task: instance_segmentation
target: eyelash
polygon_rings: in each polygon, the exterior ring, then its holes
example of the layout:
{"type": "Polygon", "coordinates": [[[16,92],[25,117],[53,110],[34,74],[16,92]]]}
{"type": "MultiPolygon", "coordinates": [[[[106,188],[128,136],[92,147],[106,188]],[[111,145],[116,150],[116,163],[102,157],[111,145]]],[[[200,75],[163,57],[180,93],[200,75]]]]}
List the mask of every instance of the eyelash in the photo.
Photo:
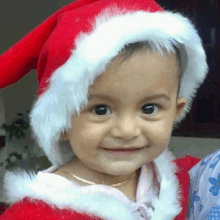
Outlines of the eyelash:
{"type": "MultiPolygon", "coordinates": [[[[154,103],[150,103],[148,104],[143,105],[143,107],[146,106],[150,106],[148,105],[152,106],[156,106],[158,110],[159,109],[161,108],[161,105],[154,103]]],[[[108,105],[102,104],[96,104],[98,105],[94,105],[90,110],[91,112],[98,106],[104,106],[110,109],[108,105]]],[[[96,114],[96,115],[101,116],[107,116],[105,115],[100,115],[96,114]]],[[[145,114],[148,115],[152,115],[150,114],[145,114]]],[[[157,112],[156,110],[156,112],[155,115],[157,112]]]]}

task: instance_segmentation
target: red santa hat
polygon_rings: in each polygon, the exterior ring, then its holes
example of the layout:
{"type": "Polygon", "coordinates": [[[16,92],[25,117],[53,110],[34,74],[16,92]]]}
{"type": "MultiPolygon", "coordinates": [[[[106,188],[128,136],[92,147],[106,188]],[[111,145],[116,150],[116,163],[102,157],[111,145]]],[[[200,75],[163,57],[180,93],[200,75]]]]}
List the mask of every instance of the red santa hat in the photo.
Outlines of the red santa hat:
{"type": "Polygon", "coordinates": [[[53,165],[59,166],[69,161],[74,155],[71,149],[61,146],[59,142],[61,133],[67,130],[71,127],[71,116],[80,112],[83,107],[87,105],[88,101],[88,90],[95,78],[103,72],[111,60],[128,44],[143,41],[149,41],[157,47],[162,47],[168,50],[172,49],[172,44],[177,44],[180,50],[181,66],[183,73],[180,85],[179,97],[185,97],[188,102],[182,114],[176,121],[176,123],[180,122],[190,110],[193,99],[195,97],[197,90],[203,82],[208,72],[206,57],[201,40],[196,30],[191,22],[181,14],[163,10],[154,0],[79,0],[62,8],[51,16],[3,54],[0,57],[0,88],[2,88],[16,82],[25,75],[32,69],[37,69],[37,73],[39,86],[38,91],[38,100],[35,101],[30,114],[31,125],[34,137],[53,165]]]}

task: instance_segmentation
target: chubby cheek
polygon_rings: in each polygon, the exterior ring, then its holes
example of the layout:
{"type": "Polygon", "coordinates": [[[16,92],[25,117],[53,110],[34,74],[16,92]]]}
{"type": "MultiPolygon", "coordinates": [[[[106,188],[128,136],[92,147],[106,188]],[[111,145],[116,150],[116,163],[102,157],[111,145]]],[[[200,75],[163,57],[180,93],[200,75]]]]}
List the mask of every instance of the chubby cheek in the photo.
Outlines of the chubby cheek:
{"type": "Polygon", "coordinates": [[[74,136],[72,139],[76,144],[78,146],[76,150],[79,152],[89,156],[96,156],[98,153],[98,148],[104,137],[104,136],[106,129],[106,128],[97,123],[97,124],[86,122],[82,123],[80,123],[80,126],[76,126],[74,130],[76,130],[71,132],[75,135],[74,136]]]}
{"type": "Polygon", "coordinates": [[[146,128],[146,136],[148,137],[149,143],[151,148],[148,150],[150,150],[152,154],[156,156],[164,151],[168,145],[170,141],[172,129],[171,125],[167,124],[165,121],[161,121],[159,122],[154,122],[150,127],[146,128]]]}

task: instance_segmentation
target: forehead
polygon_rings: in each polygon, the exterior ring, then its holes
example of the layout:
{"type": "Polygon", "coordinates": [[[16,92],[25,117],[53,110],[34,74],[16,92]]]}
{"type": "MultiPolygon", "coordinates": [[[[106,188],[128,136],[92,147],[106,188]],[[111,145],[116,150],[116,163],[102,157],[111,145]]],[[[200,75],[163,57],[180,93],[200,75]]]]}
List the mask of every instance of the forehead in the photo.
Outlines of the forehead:
{"type": "Polygon", "coordinates": [[[164,91],[168,93],[172,93],[178,83],[178,72],[179,74],[178,62],[175,54],[164,53],[163,55],[154,52],[146,51],[143,52],[139,52],[133,55],[128,59],[121,63],[122,59],[123,58],[119,56],[113,59],[111,63],[104,72],[97,78],[95,80],[93,84],[90,88],[90,92],[110,92],[114,91],[119,93],[123,92],[138,93],[142,90],[152,93],[155,91],[164,91]]]}

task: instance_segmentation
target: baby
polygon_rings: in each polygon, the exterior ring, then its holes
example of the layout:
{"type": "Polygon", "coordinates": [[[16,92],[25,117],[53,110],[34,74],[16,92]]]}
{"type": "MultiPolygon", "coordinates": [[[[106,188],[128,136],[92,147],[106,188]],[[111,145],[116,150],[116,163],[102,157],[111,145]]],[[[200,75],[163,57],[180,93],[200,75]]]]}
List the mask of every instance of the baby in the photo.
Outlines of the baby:
{"type": "Polygon", "coordinates": [[[9,219],[54,219],[97,219],[126,220],[140,219],[163,220],[186,220],[190,183],[189,170],[201,160],[190,156],[177,159],[168,150],[171,134],[188,112],[196,91],[204,80],[208,70],[205,53],[196,30],[188,19],[179,14],[165,11],[154,0],[102,0],[98,1],[80,0],[66,6],[54,14],[2,55],[0,59],[1,76],[0,87],[2,88],[17,81],[32,69],[37,69],[39,86],[38,99],[34,104],[30,116],[31,125],[34,137],[53,165],[44,171],[27,173],[21,170],[14,172],[6,172],[4,179],[5,199],[11,206],[0,216],[0,220],[9,219]],[[9,64],[13,59],[13,65],[9,64]]]}
{"type": "Polygon", "coordinates": [[[178,53],[164,51],[163,55],[154,51],[153,47],[147,41],[145,45],[137,43],[129,45],[121,55],[115,58],[104,73],[99,76],[94,82],[90,90],[89,102],[85,109],[79,115],[72,118],[72,128],[62,138],[69,142],[77,158],[60,168],[56,173],[61,172],[66,172],[64,176],[71,180],[75,181],[82,185],[87,185],[90,183],[82,182],[69,174],[76,174],[80,177],[96,183],[103,181],[105,184],[110,185],[130,179],[127,183],[116,187],[135,202],[136,192],[139,176],[136,172],[143,165],[152,161],[164,152],[169,143],[174,122],[182,112],[187,101],[184,97],[178,97],[180,72],[179,65],[179,58],[178,53]],[[124,55],[130,54],[129,58],[124,55]]]}

